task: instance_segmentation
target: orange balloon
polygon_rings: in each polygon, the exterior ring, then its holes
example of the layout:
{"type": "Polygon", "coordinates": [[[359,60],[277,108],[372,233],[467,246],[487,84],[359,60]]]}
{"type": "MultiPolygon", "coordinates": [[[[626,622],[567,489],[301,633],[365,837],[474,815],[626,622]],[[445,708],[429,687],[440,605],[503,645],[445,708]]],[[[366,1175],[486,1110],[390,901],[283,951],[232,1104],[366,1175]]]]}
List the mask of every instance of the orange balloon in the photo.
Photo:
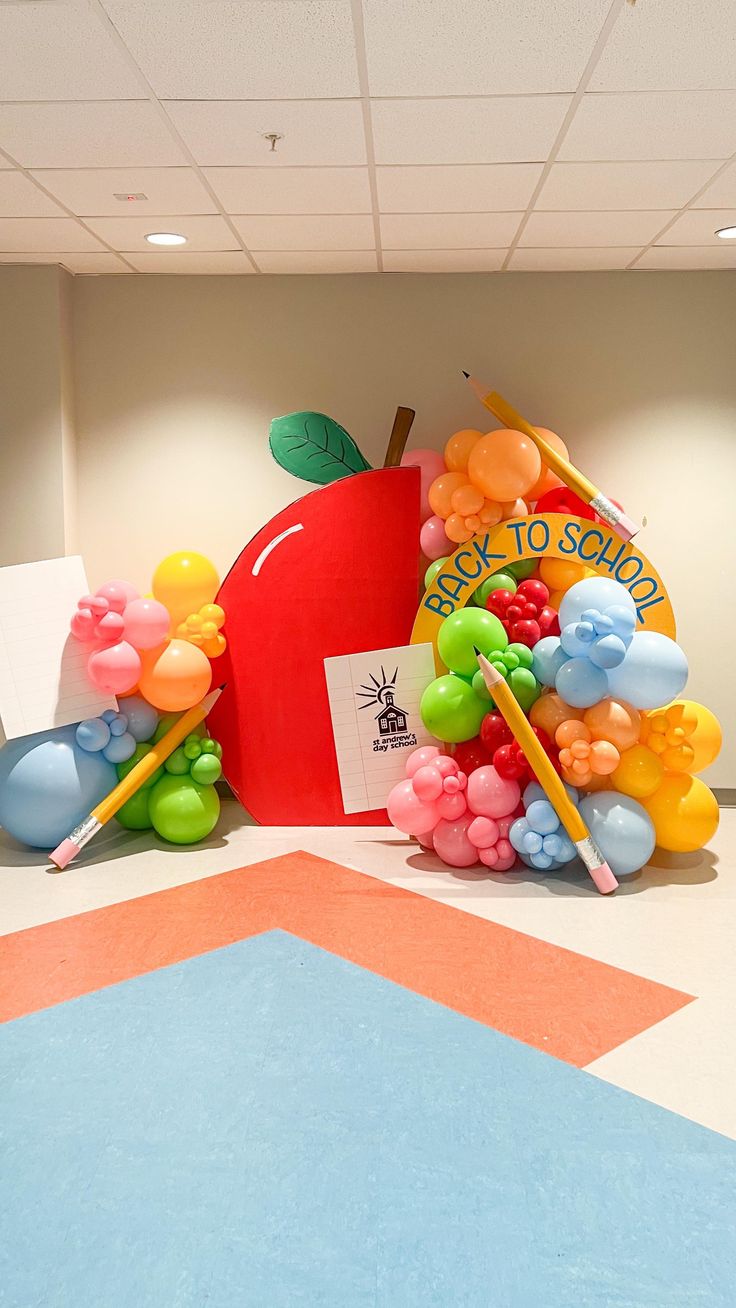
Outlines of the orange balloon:
{"type": "Polygon", "coordinates": [[[585,710],[583,719],[591,734],[592,739],[610,741],[620,751],[626,751],[639,742],[641,719],[639,712],[626,702],[607,697],[594,706],[585,710]]]}
{"type": "Polygon", "coordinates": [[[209,690],[212,679],[211,665],[202,650],[190,642],[179,639],[172,639],[163,645],[141,654],[142,670],[139,680],[139,689],[144,698],[156,708],[168,712],[185,710],[200,702],[209,690]]]}
{"type": "Polygon", "coordinates": [[[663,849],[676,852],[692,852],[699,849],[711,839],[718,827],[719,813],[718,804],[714,794],[699,778],[683,773],[666,772],[660,785],[653,795],[643,800],[643,805],[654,823],[657,844],[663,849]]]}
{"type": "Polygon", "coordinates": [[[478,514],[483,507],[485,502],[483,494],[480,490],[469,482],[454,491],[451,498],[451,504],[454,512],[466,516],[478,514]]]}
{"type": "Polygon", "coordinates": [[[504,503],[501,506],[503,520],[507,520],[513,518],[526,516],[528,512],[528,508],[525,500],[519,498],[513,501],[504,503]]]}
{"type": "Polygon", "coordinates": [[[448,538],[456,544],[463,543],[471,539],[474,533],[472,526],[467,522],[465,517],[458,513],[451,513],[445,523],[445,532],[448,538]]]}
{"type": "Polygon", "coordinates": [[[557,745],[564,748],[572,746],[574,742],[579,740],[590,741],[590,735],[583,722],[578,719],[567,718],[559,724],[555,732],[554,738],[557,745]]]}
{"type": "MultiPolygon", "coordinates": [[[[551,592],[549,597],[548,604],[551,608],[558,612],[565,594],[564,590],[557,590],[551,592]]],[[[541,578],[541,572],[540,575],[540,580],[541,578]]]]}
{"type": "Polygon", "coordinates": [[[533,441],[522,433],[507,428],[485,434],[472,448],[468,462],[468,475],[471,481],[481,489],[486,496],[504,503],[525,496],[529,489],[539,478],[541,471],[541,458],[533,441]]]}
{"type": "Polygon", "coordinates": [[[461,487],[469,484],[467,474],[451,471],[440,475],[431,483],[428,493],[429,504],[434,514],[444,519],[448,519],[453,510],[451,501],[453,493],[461,487]]]}
{"type": "Polygon", "coordinates": [[[479,516],[481,523],[486,526],[490,526],[497,525],[502,519],[502,506],[494,501],[485,499],[483,507],[480,511],[479,516]]]}
{"type": "Polygon", "coordinates": [[[620,760],[619,750],[611,742],[604,740],[597,740],[592,742],[590,750],[590,764],[592,772],[599,775],[608,775],[614,772],[620,760]]]}
{"type": "Polygon", "coordinates": [[[654,794],[660,785],[664,774],[664,768],[659,758],[643,744],[637,744],[622,753],[619,763],[612,775],[613,784],[621,792],[635,799],[644,799],[654,794]]]}
{"type": "MultiPolygon", "coordinates": [[[[551,490],[563,485],[561,480],[542,460],[542,471],[534,485],[529,489],[527,497],[530,501],[535,501],[551,490]]],[[[569,456],[567,447],[562,439],[554,432],[543,427],[534,427],[553,449],[567,460],[569,456]]]]}
{"type": "Polygon", "coordinates": [[[467,472],[469,455],[474,446],[482,438],[482,433],[475,429],[463,429],[453,434],[446,443],[444,451],[444,458],[448,471],[467,472]]]}
{"type": "Polygon", "coordinates": [[[548,692],[541,695],[532,706],[529,712],[529,717],[532,724],[544,731],[550,738],[554,738],[557,727],[562,723],[575,718],[582,723],[583,710],[574,708],[566,704],[556,692],[548,692]]]}
{"type": "Polygon", "coordinates": [[[542,558],[540,565],[540,576],[551,591],[559,591],[564,592],[577,582],[583,579],[585,572],[584,565],[573,561],[554,558],[542,558]]]}

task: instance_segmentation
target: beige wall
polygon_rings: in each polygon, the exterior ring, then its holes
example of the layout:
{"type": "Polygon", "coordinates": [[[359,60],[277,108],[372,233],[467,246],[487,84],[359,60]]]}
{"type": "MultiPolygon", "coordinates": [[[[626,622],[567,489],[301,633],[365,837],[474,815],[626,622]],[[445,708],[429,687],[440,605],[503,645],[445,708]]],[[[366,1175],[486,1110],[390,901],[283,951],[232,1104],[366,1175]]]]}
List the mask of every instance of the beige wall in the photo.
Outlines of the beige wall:
{"type": "MultiPolygon", "coordinates": [[[[734,704],[728,652],[736,647],[733,589],[732,498],[736,475],[736,273],[639,273],[243,278],[76,278],[73,287],[73,340],[77,450],[79,543],[93,584],[119,573],[147,588],[152,568],[170,550],[188,547],[210,554],[224,572],[254,531],[306,488],[276,467],[267,448],[269,418],[301,407],[324,410],[344,423],[372,462],[381,462],[397,403],[418,410],[411,443],[440,446],[458,426],[484,426],[484,416],[459,376],[463,366],[490,380],[529,417],[564,434],[578,463],[637,518],[648,522],[637,541],[664,577],[674,603],[681,641],[691,661],[690,696],[706,701],[733,730],[734,704]]],[[[707,778],[715,785],[736,786],[736,752],[732,743],[707,778]]],[[[36,368],[28,365],[14,392],[35,409],[40,403],[36,368]]],[[[11,479],[22,485],[18,454],[8,461],[11,479]]]]}
{"type": "Polygon", "coordinates": [[[62,329],[62,313],[73,281],[68,274],[54,267],[3,266],[0,275],[0,564],[12,564],[63,555],[70,539],[65,527],[64,463],[72,458],[73,430],[69,417],[64,423],[62,399],[65,354],[69,353],[70,334],[62,329]]]}

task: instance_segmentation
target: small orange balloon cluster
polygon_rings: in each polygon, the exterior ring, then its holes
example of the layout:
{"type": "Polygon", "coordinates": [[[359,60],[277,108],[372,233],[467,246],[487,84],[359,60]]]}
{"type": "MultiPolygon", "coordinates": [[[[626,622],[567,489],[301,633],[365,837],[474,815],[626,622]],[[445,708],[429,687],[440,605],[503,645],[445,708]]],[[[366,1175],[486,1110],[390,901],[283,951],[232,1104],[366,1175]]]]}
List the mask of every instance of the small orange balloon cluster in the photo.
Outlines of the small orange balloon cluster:
{"type": "MultiPolygon", "coordinates": [[[[542,463],[538,449],[531,439],[523,433],[505,428],[484,434],[476,429],[464,429],[453,434],[445,446],[444,458],[447,471],[436,477],[429,488],[428,497],[432,512],[444,522],[446,535],[453,543],[464,543],[483,528],[493,526],[505,519],[526,514],[530,506],[544,494],[563,483],[542,463]]],[[[552,446],[566,457],[568,452],[564,442],[554,433],[540,427],[539,431],[552,446]]]]}

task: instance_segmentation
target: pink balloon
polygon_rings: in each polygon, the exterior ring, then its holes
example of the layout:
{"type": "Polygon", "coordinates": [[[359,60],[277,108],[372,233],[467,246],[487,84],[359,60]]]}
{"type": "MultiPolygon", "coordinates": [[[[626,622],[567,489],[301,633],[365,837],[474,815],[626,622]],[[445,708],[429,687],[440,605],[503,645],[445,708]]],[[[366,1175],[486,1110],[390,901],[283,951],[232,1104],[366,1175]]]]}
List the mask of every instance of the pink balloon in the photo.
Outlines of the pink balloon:
{"type": "Polygon", "coordinates": [[[447,471],[443,455],[436,451],[425,448],[405,452],[401,460],[401,466],[416,466],[420,468],[421,481],[420,504],[421,522],[423,523],[432,516],[432,510],[429,504],[428,495],[429,487],[436,478],[447,471]]]}
{"type": "Polygon", "coordinates": [[[420,536],[420,548],[425,557],[432,561],[453,553],[456,547],[449,539],[446,534],[444,520],[435,515],[427,519],[421,527],[420,536]]]}
{"type": "Polygon", "coordinates": [[[136,598],[126,605],[123,615],[126,639],[137,649],[142,650],[155,648],[167,637],[171,623],[169,612],[164,605],[153,599],[136,598]]]}
{"type": "Polygon", "coordinates": [[[92,641],[94,638],[94,632],[97,620],[89,607],[84,607],[76,610],[71,619],[70,628],[73,635],[81,641],[92,641]]]}
{"type": "Polygon", "coordinates": [[[430,764],[419,768],[414,774],[412,778],[413,789],[418,798],[424,802],[431,802],[439,799],[443,792],[443,779],[438,769],[430,764]]]}
{"type": "Polygon", "coordinates": [[[508,841],[501,839],[492,847],[484,848],[479,851],[479,858],[484,865],[495,871],[500,872],[510,870],[516,862],[516,853],[508,841]]]}
{"type": "Polygon", "coordinates": [[[95,637],[107,644],[115,644],[123,638],[124,624],[121,614],[110,609],[97,622],[94,633],[95,637]]]}
{"type": "Polygon", "coordinates": [[[465,793],[461,791],[453,793],[443,793],[437,801],[437,809],[441,818],[447,820],[453,820],[458,819],[466,813],[467,809],[467,803],[465,793]]]}
{"type": "Polygon", "coordinates": [[[468,837],[468,829],[473,819],[472,814],[468,813],[453,821],[443,819],[438,822],[433,833],[434,850],[445,863],[452,867],[470,867],[478,862],[478,852],[468,837]]]}
{"type": "Polygon", "coordinates": [[[127,604],[138,597],[139,593],[136,588],[126,581],[114,579],[106,582],[97,589],[96,596],[106,599],[111,610],[117,613],[122,613],[127,604]]]}
{"type": "Polygon", "coordinates": [[[396,784],[388,796],[387,809],[390,822],[399,830],[411,836],[426,832],[434,827],[440,817],[434,802],[424,803],[415,794],[411,778],[396,784]]]}
{"type": "Polygon", "coordinates": [[[421,847],[428,851],[434,851],[433,838],[433,831],[428,831],[416,837],[421,847]]]}
{"type": "Polygon", "coordinates": [[[468,836],[475,847],[481,850],[495,845],[500,837],[499,826],[494,820],[487,817],[475,817],[468,828],[468,836]]]}
{"type": "Polygon", "coordinates": [[[436,746],[422,746],[412,751],[408,756],[405,762],[405,769],[407,777],[412,778],[420,768],[428,765],[442,754],[442,750],[436,746]]]}
{"type": "Polygon", "coordinates": [[[141,671],[141,661],[137,652],[129,642],[123,640],[116,644],[102,648],[91,654],[87,666],[87,671],[92,684],[101,692],[116,695],[123,694],[131,689],[137,684],[141,671]]]}
{"type": "Polygon", "coordinates": [[[491,764],[477,769],[471,773],[468,780],[467,797],[469,806],[474,814],[495,819],[509,815],[516,808],[520,798],[520,788],[516,781],[502,778],[491,764]]]}

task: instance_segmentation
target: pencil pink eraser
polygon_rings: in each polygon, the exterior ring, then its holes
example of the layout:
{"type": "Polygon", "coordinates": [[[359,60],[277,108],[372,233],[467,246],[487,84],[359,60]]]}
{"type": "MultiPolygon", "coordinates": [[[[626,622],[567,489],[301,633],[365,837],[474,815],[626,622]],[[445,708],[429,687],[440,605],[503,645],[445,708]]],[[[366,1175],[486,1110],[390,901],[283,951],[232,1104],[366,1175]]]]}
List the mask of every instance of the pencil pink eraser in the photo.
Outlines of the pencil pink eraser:
{"type": "Polygon", "coordinates": [[[640,531],[640,526],[624,513],[622,513],[616,525],[615,529],[618,534],[627,541],[633,538],[640,531]]]}
{"type": "Polygon", "coordinates": [[[80,851],[78,846],[69,838],[65,838],[49,856],[51,861],[60,869],[64,869],[80,851]]]}
{"type": "Polygon", "coordinates": [[[609,893],[617,889],[619,884],[611,869],[607,863],[603,863],[598,866],[588,870],[591,877],[600,893],[605,894],[609,893]]]}

